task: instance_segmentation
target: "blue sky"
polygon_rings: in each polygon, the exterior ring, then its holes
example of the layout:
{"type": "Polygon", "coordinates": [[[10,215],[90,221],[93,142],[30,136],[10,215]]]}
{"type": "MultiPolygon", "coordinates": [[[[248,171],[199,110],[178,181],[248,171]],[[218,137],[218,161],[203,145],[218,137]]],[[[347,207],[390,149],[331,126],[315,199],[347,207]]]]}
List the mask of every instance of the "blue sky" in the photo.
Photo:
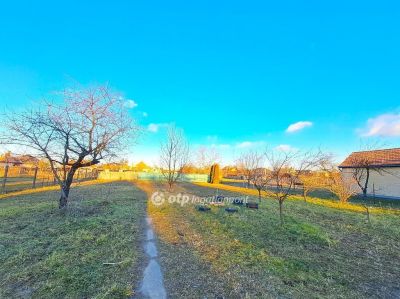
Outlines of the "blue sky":
{"type": "Polygon", "coordinates": [[[67,1],[62,4],[51,1],[9,1],[0,5],[0,97],[2,106],[19,107],[27,105],[77,81],[82,84],[107,83],[138,104],[130,112],[146,130],[131,154],[129,159],[156,162],[159,144],[164,137],[166,125],[172,123],[184,129],[193,149],[201,145],[214,145],[228,163],[244,150],[263,148],[267,145],[275,147],[306,149],[319,146],[336,154],[338,161],[350,152],[359,148],[360,140],[381,138],[389,147],[400,146],[400,6],[399,2],[351,1],[212,1],[108,1],[67,1]]]}

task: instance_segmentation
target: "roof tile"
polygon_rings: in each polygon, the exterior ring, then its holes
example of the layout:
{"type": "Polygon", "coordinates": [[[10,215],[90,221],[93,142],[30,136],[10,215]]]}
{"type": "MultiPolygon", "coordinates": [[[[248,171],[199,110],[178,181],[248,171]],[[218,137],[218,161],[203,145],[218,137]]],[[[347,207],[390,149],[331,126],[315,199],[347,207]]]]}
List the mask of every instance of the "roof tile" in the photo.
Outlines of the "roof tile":
{"type": "Polygon", "coordinates": [[[367,151],[354,152],[345,159],[339,166],[341,168],[361,167],[368,164],[369,166],[376,167],[400,166],[400,148],[394,148],[392,149],[387,149],[367,151]]]}

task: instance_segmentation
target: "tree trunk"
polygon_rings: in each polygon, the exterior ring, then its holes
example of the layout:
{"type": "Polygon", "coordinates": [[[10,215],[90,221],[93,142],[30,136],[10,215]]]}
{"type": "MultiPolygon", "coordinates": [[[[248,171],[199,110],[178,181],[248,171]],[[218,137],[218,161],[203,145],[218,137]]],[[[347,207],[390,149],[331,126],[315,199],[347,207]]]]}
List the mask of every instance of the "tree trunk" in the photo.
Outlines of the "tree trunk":
{"type": "Polygon", "coordinates": [[[261,203],[261,189],[258,189],[259,199],[259,203],[261,203]]]}
{"type": "Polygon", "coordinates": [[[171,179],[168,183],[169,187],[169,191],[171,192],[173,187],[173,183],[174,183],[171,179]]]}
{"type": "Polygon", "coordinates": [[[61,191],[61,195],[59,201],[59,209],[66,209],[68,205],[68,200],[70,189],[76,169],[75,168],[71,168],[67,175],[66,179],[62,184],[61,191]]]}
{"type": "Polygon", "coordinates": [[[369,207],[365,205],[366,206],[364,206],[366,210],[367,220],[368,224],[370,224],[370,216],[369,207]]]}
{"type": "Polygon", "coordinates": [[[366,198],[367,196],[367,189],[363,188],[362,192],[363,190],[363,197],[366,198]]]}
{"type": "Polygon", "coordinates": [[[283,216],[283,201],[279,200],[279,206],[280,220],[280,224],[282,227],[284,223],[283,216]]]}
{"type": "Polygon", "coordinates": [[[61,189],[61,195],[59,201],[59,209],[66,209],[68,204],[68,199],[70,188],[70,186],[64,185],[61,189]]]}
{"type": "Polygon", "coordinates": [[[370,172],[368,167],[366,170],[366,178],[364,188],[362,188],[363,193],[363,197],[366,198],[367,196],[367,192],[369,180],[370,172]]]}
{"type": "Polygon", "coordinates": [[[303,196],[304,202],[307,202],[307,193],[304,188],[303,186],[303,196]]]}

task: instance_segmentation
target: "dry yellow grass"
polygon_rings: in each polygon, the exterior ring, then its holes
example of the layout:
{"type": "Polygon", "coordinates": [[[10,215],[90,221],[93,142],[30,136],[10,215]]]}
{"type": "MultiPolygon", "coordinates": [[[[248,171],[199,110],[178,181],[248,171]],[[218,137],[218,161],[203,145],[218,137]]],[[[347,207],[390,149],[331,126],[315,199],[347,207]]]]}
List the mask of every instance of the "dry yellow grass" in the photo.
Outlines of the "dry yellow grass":
{"type": "MultiPolygon", "coordinates": [[[[163,206],[155,206],[152,201],[148,199],[147,207],[148,213],[151,218],[153,222],[154,228],[159,236],[166,241],[175,244],[179,242],[179,236],[173,223],[169,216],[166,210],[167,206],[161,205],[163,206]]],[[[151,195],[158,189],[154,185],[154,183],[150,181],[138,181],[137,186],[144,191],[147,195],[149,199],[151,198],[151,195]]]]}
{"type": "Polygon", "coordinates": [[[230,179],[225,178],[221,179],[221,182],[225,182],[238,183],[242,183],[246,182],[245,180],[237,179],[230,179]]]}
{"type": "MultiPolygon", "coordinates": [[[[351,211],[356,212],[365,213],[366,211],[365,207],[361,205],[357,204],[352,204],[348,203],[344,204],[337,201],[308,197],[306,202],[313,204],[320,205],[331,208],[351,211]]],[[[218,189],[234,192],[240,193],[252,196],[258,196],[258,191],[256,190],[222,184],[214,184],[199,182],[194,183],[200,186],[218,189]]],[[[395,214],[400,215],[400,211],[387,208],[370,207],[368,212],[375,214],[395,214]]],[[[303,200],[303,198],[299,196],[291,196],[287,198],[290,200],[303,200]]],[[[264,198],[271,199],[270,195],[269,195],[263,190],[262,195],[264,198]]]]}
{"type": "MultiPolygon", "coordinates": [[[[220,259],[220,255],[225,254],[235,248],[240,248],[248,246],[235,239],[222,235],[218,235],[218,244],[225,244],[225,248],[230,248],[225,252],[221,252],[221,247],[214,246],[212,242],[207,242],[202,236],[202,232],[196,230],[187,218],[196,217],[194,213],[198,213],[193,209],[183,209],[176,205],[165,202],[164,204],[156,206],[149,199],[147,207],[149,216],[151,217],[154,228],[159,238],[171,244],[185,244],[195,249],[205,261],[210,262],[214,270],[219,272],[224,270],[220,263],[217,268],[215,262],[220,259]]],[[[168,187],[162,184],[158,184],[148,181],[137,181],[136,185],[146,193],[150,199],[152,194],[157,191],[162,192],[168,196],[168,187]]],[[[174,192],[175,194],[182,191],[185,192],[186,190],[180,186],[176,186],[174,192]]],[[[212,229],[219,229],[217,226],[212,229]]]]}

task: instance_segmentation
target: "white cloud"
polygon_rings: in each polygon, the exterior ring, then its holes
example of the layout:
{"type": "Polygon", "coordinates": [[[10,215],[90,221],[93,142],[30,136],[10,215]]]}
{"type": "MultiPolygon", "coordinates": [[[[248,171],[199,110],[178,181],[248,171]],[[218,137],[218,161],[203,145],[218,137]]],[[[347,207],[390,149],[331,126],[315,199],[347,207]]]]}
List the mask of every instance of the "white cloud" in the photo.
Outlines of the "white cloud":
{"type": "Polygon", "coordinates": [[[307,127],[311,127],[313,124],[312,122],[308,121],[300,121],[295,123],[294,123],[290,125],[289,126],[286,130],[287,133],[293,133],[301,130],[307,127]]]}
{"type": "Polygon", "coordinates": [[[213,143],[209,145],[207,144],[208,145],[203,145],[201,146],[214,148],[216,149],[219,149],[224,150],[222,149],[227,149],[231,148],[231,145],[229,144],[225,144],[213,143]]]}
{"type": "Polygon", "coordinates": [[[286,144],[280,144],[282,145],[278,145],[275,149],[279,151],[288,152],[294,151],[298,150],[290,145],[286,144]]]}
{"type": "Polygon", "coordinates": [[[218,141],[218,136],[216,135],[210,135],[206,136],[206,139],[208,143],[217,143],[218,141]]]}
{"type": "Polygon", "coordinates": [[[130,109],[132,109],[138,106],[138,104],[133,100],[126,100],[124,104],[124,106],[130,109]]]}
{"type": "Polygon", "coordinates": [[[168,127],[168,124],[166,123],[150,123],[147,127],[147,129],[149,132],[156,133],[158,132],[160,128],[167,127],[168,127]]]}
{"type": "Polygon", "coordinates": [[[240,143],[239,143],[235,146],[238,148],[247,148],[252,146],[253,144],[253,143],[249,141],[245,141],[240,143]]]}
{"type": "Polygon", "coordinates": [[[368,137],[376,136],[383,137],[391,137],[400,136],[400,113],[396,114],[397,113],[385,113],[387,114],[382,114],[368,120],[366,128],[362,131],[362,135],[368,137]]]}
{"type": "Polygon", "coordinates": [[[158,132],[160,126],[158,125],[160,124],[156,124],[152,123],[148,125],[148,131],[155,133],[158,132]]]}
{"type": "Polygon", "coordinates": [[[236,148],[241,148],[239,149],[248,148],[259,146],[261,146],[265,144],[265,142],[263,141],[253,141],[255,142],[249,141],[243,141],[245,142],[241,142],[236,144],[236,148]]]}
{"type": "Polygon", "coordinates": [[[218,144],[217,147],[221,149],[228,149],[232,147],[228,144],[218,144]]]}
{"type": "Polygon", "coordinates": [[[144,117],[148,117],[148,113],[147,112],[143,112],[142,115],[144,117]]]}

